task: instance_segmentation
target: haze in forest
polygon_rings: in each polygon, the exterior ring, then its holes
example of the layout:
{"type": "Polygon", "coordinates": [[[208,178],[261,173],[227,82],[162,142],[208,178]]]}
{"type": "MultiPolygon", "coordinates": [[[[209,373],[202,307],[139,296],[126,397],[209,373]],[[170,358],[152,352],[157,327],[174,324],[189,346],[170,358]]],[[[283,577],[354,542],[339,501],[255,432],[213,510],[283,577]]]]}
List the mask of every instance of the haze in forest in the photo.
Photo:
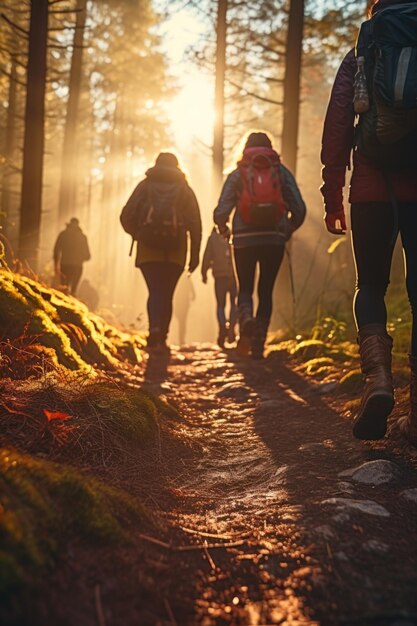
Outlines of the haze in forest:
{"type": "MultiPolygon", "coordinates": [[[[4,0],[0,31],[1,213],[2,236],[23,267],[50,283],[53,274],[52,247],[58,233],[72,217],[77,217],[90,242],[92,259],[85,266],[84,275],[99,292],[99,312],[111,320],[145,330],[146,296],[144,283],[129,254],[131,242],[120,226],[119,215],[129,195],[161,150],[175,150],[203,210],[203,247],[212,227],[212,216],[224,172],[236,162],[240,137],[255,127],[269,132],[286,165],[294,171],[308,208],[307,222],[295,236],[291,248],[291,279],[288,265],[282,269],[277,288],[275,328],[291,327],[296,332],[309,325],[322,313],[350,320],[349,297],[353,287],[353,270],[348,238],[331,248],[332,238],[323,229],[320,187],[320,131],[336,67],[353,44],[367,5],[363,0],[349,3],[271,0],[243,4],[235,0],[177,2],[126,0],[34,0],[30,1],[4,0]],[[296,73],[298,48],[301,53],[301,71],[296,73]],[[344,281],[335,280],[339,272],[344,272],[344,281]]],[[[186,341],[215,339],[213,284],[202,285],[199,270],[190,279],[197,297],[190,303],[186,341]]],[[[174,317],[170,340],[178,342],[178,327],[174,317]]]]}

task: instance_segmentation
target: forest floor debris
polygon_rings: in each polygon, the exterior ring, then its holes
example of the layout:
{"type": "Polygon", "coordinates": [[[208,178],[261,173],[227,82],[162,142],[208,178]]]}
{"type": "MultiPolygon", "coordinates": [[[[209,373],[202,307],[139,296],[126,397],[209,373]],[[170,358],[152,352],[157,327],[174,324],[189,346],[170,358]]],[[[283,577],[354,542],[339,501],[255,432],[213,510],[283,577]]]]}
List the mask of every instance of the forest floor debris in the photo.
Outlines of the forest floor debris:
{"type": "Polygon", "coordinates": [[[406,387],[400,390],[390,424],[389,436],[381,442],[357,442],[350,433],[355,400],[341,380],[353,367],[356,358],[353,344],[331,348],[323,358],[320,344],[306,345],[295,351],[288,344],[274,347],[265,362],[257,363],[208,344],[189,346],[168,356],[149,355],[131,363],[119,356],[115,368],[93,366],[89,374],[83,366],[71,371],[60,364],[51,369],[34,368],[26,377],[23,354],[19,380],[4,377],[0,384],[1,469],[0,566],[1,621],[9,626],[72,625],[210,626],[282,624],[390,626],[416,622],[417,604],[415,599],[417,454],[401,436],[395,423],[407,408],[406,387]],[[305,349],[313,359],[327,358],[319,367],[305,368],[305,349]]]}

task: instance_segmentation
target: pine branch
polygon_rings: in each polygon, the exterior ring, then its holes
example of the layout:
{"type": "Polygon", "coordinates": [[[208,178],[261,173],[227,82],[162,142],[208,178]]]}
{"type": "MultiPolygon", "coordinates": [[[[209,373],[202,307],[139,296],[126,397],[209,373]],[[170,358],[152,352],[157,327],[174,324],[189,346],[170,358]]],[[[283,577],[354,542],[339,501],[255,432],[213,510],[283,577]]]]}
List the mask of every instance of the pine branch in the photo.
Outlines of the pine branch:
{"type": "Polygon", "coordinates": [[[18,31],[21,35],[23,35],[28,38],[29,36],[29,32],[14,22],[3,13],[1,13],[1,18],[10,26],[14,29],[18,31]]]}

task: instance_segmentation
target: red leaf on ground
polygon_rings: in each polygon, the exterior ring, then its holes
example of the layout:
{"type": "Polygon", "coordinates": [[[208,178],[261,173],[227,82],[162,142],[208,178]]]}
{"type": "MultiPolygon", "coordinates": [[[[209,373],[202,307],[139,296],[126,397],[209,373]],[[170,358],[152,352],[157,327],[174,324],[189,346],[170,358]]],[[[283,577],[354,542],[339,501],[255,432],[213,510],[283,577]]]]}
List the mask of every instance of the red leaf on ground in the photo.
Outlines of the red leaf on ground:
{"type": "Polygon", "coordinates": [[[47,409],[43,409],[43,411],[49,421],[56,420],[63,420],[70,419],[73,417],[72,416],[66,413],[62,412],[57,412],[51,411],[47,409]]]}

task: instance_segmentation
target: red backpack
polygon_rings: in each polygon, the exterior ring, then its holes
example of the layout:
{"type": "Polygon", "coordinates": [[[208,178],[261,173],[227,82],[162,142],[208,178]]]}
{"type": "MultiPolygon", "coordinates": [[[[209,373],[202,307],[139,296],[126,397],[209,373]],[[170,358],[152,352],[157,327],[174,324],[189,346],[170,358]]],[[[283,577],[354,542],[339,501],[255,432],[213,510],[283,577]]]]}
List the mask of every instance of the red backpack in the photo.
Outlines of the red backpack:
{"type": "Polygon", "coordinates": [[[244,151],[242,160],[238,164],[238,168],[241,173],[242,189],[236,208],[244,223],[259,228],[273,229],[288,210],[282,194],[280,171],[280,157],[273,149],[262,147],[255,148],[249,148],[244,151]]]}

